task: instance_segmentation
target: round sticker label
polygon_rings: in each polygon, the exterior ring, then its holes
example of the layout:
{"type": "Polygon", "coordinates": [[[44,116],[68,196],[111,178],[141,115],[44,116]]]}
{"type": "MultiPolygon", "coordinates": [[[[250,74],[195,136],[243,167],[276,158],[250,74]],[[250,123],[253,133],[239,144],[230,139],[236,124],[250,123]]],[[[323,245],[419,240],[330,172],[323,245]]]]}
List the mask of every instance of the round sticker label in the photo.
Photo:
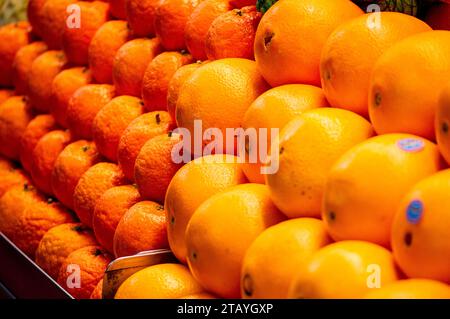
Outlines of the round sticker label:
{"type": "Polygon", "coordinates": [[[408,205],[406,213],[407,221],[411,223],[412,224],[417,224],[419,221],[423,213],[424,207],[423,208],[423,203],[419,200],[414,200],[408,205]]]}
{"type": "Polygon", "coordinates": [[[398,147],[403,150],[407,152],[418,152],[423,150],[425,146],[425,142],[423,140],[415,138],[406,138],[398,141],[398,147]]]}

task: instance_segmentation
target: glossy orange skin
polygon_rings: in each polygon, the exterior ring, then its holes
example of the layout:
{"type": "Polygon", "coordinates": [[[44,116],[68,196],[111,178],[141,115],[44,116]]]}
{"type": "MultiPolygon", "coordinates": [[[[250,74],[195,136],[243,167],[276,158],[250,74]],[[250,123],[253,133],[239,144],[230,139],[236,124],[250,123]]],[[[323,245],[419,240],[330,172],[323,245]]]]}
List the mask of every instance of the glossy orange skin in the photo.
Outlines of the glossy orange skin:
{"type": "Polygon", "coordinates": [[[110,18],[109,11],[109,4],[101,1],[85,2],[87,1],[79,1],[74,4],[79,6],[80,10],[80,28],[69,28],[66,23],[62,39],[62,47],[69,61],[75,65],[86,65],[88,62],[88,51],[89,45],[97,30],[110,18]]]}
{"type": "Polygon", "coordinates": [[[13,67],[12,77],[15,90],[16,94],[28,94],[28,79],[31,68],[33,62],[39,55],[43,53],[47,50],[47,46],[44,42],[38,41],[25,46],[18,50],[14,58],[12,67],[13,67]]]}
{"type": "Polygon", "coordinates": [[[28,124],[32,119],[34,115],[28,100],[25,96],[13,96],[4,101],[0,106],[0,154],[10,159],[18,160],[19,158],[21,139],[24,132],[28,124]]]}
{"type": "Polygon", "coordinates": [[[124,44],[116,53],[113,64],[113,82],[118,95],[130,95],[140,97],[141,93],[142,80],[146,69],[151,60],[161,51],[160,41],[154,37],[154,39],[139,38],[130,41],[124,44]]]}
{"type": "Polygon", "coordinates": [[[255,56],[258,68],[262,75],[271,86],[278,86],[284,84],[307,84],[320,86],[320,77],[319,66],[322,49],[325,42],[334,29],[344,22],[361,15],[364,13],[357,5],[347,0],[312,0],[306,1],[289,0],[276,2],[263,16],[257,29],[254,46],[255,56]]]}
{"type": "Polygon", "coordinates": [[[122,217],[128,209],[141,200],[140,195],[136,187],[132,185],[124,185],[122,186],[113,187],[104,192],[102,196],[97,200],[94,211],[92,222],[95,235],[100,244],[107,249],[110,253],[114,253],[113,246],[113,240],[116,229],[122,217]]]}
{"type": "Polygon", "coordinates": [[[72,295],[75,299],[89,299],[97,285],[102,279],[107,266],[112,261],[112,257],[100,246],[88,246],[76,250],[70,253],[62,264],[57,279],[58,283],[72,295]],[[70,287],[66,284],[70,281],[70,275],[73,275],[73,271],[71,272],[70,265],[78,265],[80,270],[80,287],[70,287]]]}
{"type": "Polygon", "coordinates": [[[92,217],[94,213],[95,206],[98,200],[103,194],[106,191],[112,187],[122,185],[126,183],[125,177],[120,169],[117,165],[112,163],[100,162],[89,168],[81,177],[75,188],[73,199],[74,209],[77,215],[82,222],[92,228],[92,217]]]}
{"type": "Polygon", "coordinates": [[[13,23],[0,27],[0,86],[4,86],[9,87],[13,85],[12,77],[13,71],[13,63],[15,55],[19,49],[25,46],[31,42],[31,34],[30,36],[31,27],[28,22],[20,22],[16,23],[13,23]]]}
{"type": "Polygon", "coordinates": [[[58,156],[71,141],[70,131],[54,130],[41,137],[35,147],[32,154],[31,173],[34,183],[39,190],[48,195],[53,195],[53,192],[51,182],[52,171],[55,163],[58,156]]]}
{"type": "Polygon", "coordinates": [[[94,165],[102,160],[101,154],[99,154],[95,145],[92,141],[79,140],[66,146],[62,152],[58,156],[52,171],[51,182],[53,193],[57,199],[61,201],[66,206],[73,209],[73,197],[76,185],[84,172],[94,165]]]}
{"type": "Polygon", "coordinates": [[[244,58],[254,60],[254,43],[256,30],[261,19],[262,15],[253,5],[244,7],[241,9],[235,9],[226,13],[222,14],[213,21],[206,35],[205,51],[208,59],[213,60],[224,58],[244,58]]]}
{"type": "Polygon", "coordinates": [[[29,95],[33,108],[42,113],[48,113],[50,110],[52,91],[52,83],[54,79],[67,65],[67,59],[65,55],[62,51],[50,50],[42,54],[35,59],[32,64],[28,79],[29,95]]]}
{"type": "Polygon", "coordinates": [[[127,20],[134,36],[139,37],[151,37],[155,35],[154,27],[155,13],[160,1],[158,0],[125,0],[126,4],[125,3],[127,20]]]}
{"type": "Polygon", "coordinates": [[[93,76],[98,83],[103,83],[112,84],[112,74],[114,58],[119,48],[132,38],[131,37],[130,30],[126,21],[118,20],[113,20],[105,23],[98,29],[90,43],[88,51],[88,62],[93,76]]]}
{"type": "Polygon", "coordinates": [[[189,54],[177,52],[163,52],[157,56],[151,61],[146,69],[143,79],[142,86],[142,96],[145,106],[148,111],[167,110],[167,94],[169,82],[178,68],[184,65],[192,62],[192,56],[189,54]]]}
{"type": "Polygon", "coordinates": [[[104,84],[89,84],[81,87],[74,93],[69,101],[69,104],[67,110],[67,125],[75,139],[92,139],[92,124],[96,115],[102,107],[108,103],[115,95],[115,89],[112,85],[104,84]]]}
{"type": "Polygon", "coordinates": [[[21,138],[20,149],[19,155],[21,164],[26,171],[30,172],[33,159],[33,153],[34,149],[41,137],[50,132],[59,128],[53,116],[48,114],[42,114],[38,115],[31,120],[24,131],[21,138]]]}
{"type": "Polygon", "coordinates": [[[156,35],[160,40],[163,47],[167,50],[180,50],[186,48],[184,37],[185,27],[190,15],[199,2],[198,0],[162,0],[156,10],[154,26],[156,35]]]}
{"type": "Polygon", "coordinates": [[[167,133],[175,127],[174,123],[167,112],[161,111],[156,111],[143,114],[132,121],[121,135],[117,152],[118,163],[128,180],[134,181],[134,168],[136,159],[143,145],[151,138],[161,134],[167,133]]]}

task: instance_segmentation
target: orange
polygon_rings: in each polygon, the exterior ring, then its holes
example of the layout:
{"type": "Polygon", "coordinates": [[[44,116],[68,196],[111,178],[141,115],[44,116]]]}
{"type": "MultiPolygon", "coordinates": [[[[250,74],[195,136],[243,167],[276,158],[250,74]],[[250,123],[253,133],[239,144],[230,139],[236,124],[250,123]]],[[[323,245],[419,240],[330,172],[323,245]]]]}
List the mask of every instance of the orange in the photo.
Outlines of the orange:
{"type": "Polygon", "coordinates": [[[238,298],[240,294],[240,274],[245,253],[255,239],[267,228],[282,221],[285,217],[279,212],[270,199],[267,187],[259,184],[245,184],[235,186],[212,196],[201,204],[196,210],[189,222],[186,231],[187,261],[193,275],[206,290],[224,298],[238,298]]]}
{"type": "Polygon", "coordinates": [[[165,207],[167,214],[168,228],[167,226],[169,244],[171,249],[175,255],[181,262],[186,263],[186,251],[185,233],[188,222],[195,211],[204,201],[213,195],[233,186],[247,182],[244,174],[242,170],[242,164],[239,164],[236,157],[229,155],[212,155],[198,158],[184,165],[173,177],[168,187],[165,199],[165,207]]]}
{"type": "Polygon", "coordinates": [[[75,222],[75,219],[71,212],[61,204],[50,198],[46,201],[39,201],[31,205],[28,205],[23,211],[17,222],[16,229],[17,231],[13,242],[26,254],[31,258],[34,259],[39,243],[47,231],[56,226],[62,224],[75,222]]]}
{"type": "Polygon", "coordinates": [[[33,62],[36,58],[47,50],[46,43],[37,41],[24,46],[18,50],[14,58],[12,66],[12,81],[15,88],[16,94],[28,94],[28,79],[31,68],[33,62]]]}
{"type": "Polygon", "coordinates": [[[185,27],[185,35],[184,35],[186,47],[192,55],[194,59],[203,60],[207,59],[205,48],[205,42],[207,33],[212,23],[217,17],[231,9],[231,6],[228,0],[204,0],[197,5],[189,17],[185,27]]]}
{"type": "Polygon", "coordinates": [[[75,28],[68,23],[72,22],[69,17],[65,25],[62,40],[62,45],[63,49],[66,54],[68,61],[75,65],[86,65],[88,62],[88,50],[90,43],[96,32],[105,22],[109,20],[109,4],[101,1],[94,1],[90,2],[84,1],[78,1],[74,4],[79,7],[79,27],[75,28]]]}
{"type": "Polygon", "coordinates": [[[57,281],[70,295],[76,299],[89,299],[97,285],[102,279],[106,268],[113,258],[100,246],[88,246],[76,250],[70,253],[62,264],[58,276],[57,281]],[[74,274],[79,275],[79,282],[76,282],[73,277],[74,274]],[[75,269],[73,265],[78,265],[75,269]]]}
{"type": "Polygon", "coordinates": [[[98,151],[107,158],[112,161],[117,162],[117,150],[121,135],[130,123],[144,112],[143,103],[141,99],[131,96],[118,96],[106,104],[96,115],[92,126],[93,138],[96,144],[98,151]]]}
{"type": "Polygon", "coordinates": [[[117,18],[122,20],[126,19],[126,4],[127,0],[109,0],[110,4],[110,10],[112,15],[117,18]]]}
{"type": "Polygon", "coordinates": [[[19,153],[20,161],[23,167],[26,171],[30,172],[33,159],[33,152],[35,147],[40,139],[46,134],[54,130],[59,129],[53,116],[46,114],[42,114],[35,117],[30,121],[23,132],[20,142],[20,149],[19,153]]]}
{"type": "Polygon", "coordinates": [[[370,299],[450,299],[450,286],[440,282],[426,279],[409,279],[405,280],[401,280],[390,283],[379,289],[373,289],[364,297],[370,299]]]}
{"type": "Polygon", "coordinates": [[[135,161],[141,149],[145,142],[154,137],[161,134],[167,133],[174,128],[174,124],[168,113],[163,111],[154,111],[156,112],[151,112],[141,115],[132,121],[123,132],[120,139],[117,151],[118,164],[129,181],[134,181],[134,171],[135,161]]]}
{"type": "MultiPolygon", "coordinates": [[[[250,106],[246,112],[242,122],[242,127],[245,129],[251,128],[262,129],[267,129],[267,137],[264,142],[267,150],[267,154],[261,154],[259,150],[257,154],[259,158],[257,163],[252,163],[248,160],[243,164],[244,171],[247,177],[251,182],[264,183],[264,175],[260,172],[263,156],[270,155],[271,135],[270,128],[277,128],[280,130],[291,120],[296,116],[300,115],[303,111],[319,107],[327,107],[328,103],[321,89],[310,85],[292,84],[273,88],[260,95],[250,106]]],[[[259,147],[263,146],[259,140],[261,132],[257,131],[258,140],[254,143],[246,148],[246,151],[252,149],[263,150],[259,147]]],[[[247,159],[250,152],[246,152],[247,159]]]]}
{"type": "Polygon", "coordinates": [[[115,95],[115,90],[112,85],[104,84],[90,84],[81,87],[75,91],[69,101],[69,104],[67,110],[67,126],[75,138],[80,139],[92,139],[92,127],[95,117],[101,108],[107,104],[115,95]]]}
{"type": "Polygon", "coordinates": [[[14,95],[14,91],[13,90],[5,89],[0,89],[0,105],[9,98],[14,95]]]}
{"type": "Polygon", "coordinates": [[[448,238],[448,228],[450,224],[450,218],[448,211],[450,204],[449,194],[450,186],[450,170],[446,169],[421,181],[412,187],[398,206],[398,210],[393,222],[391,239],[394,255],[398,264],[407,276],[417,278],[427,278],[441,281],[450,284],[450,242],[448,238]]]}
{"type": "Polygon", "coordinates": [[[92,299],[103,299],[103,277],[98,283],[92,292],[89,298],[92,299]]]}
{"type": "Polygon", "coordinates": [[[111,253],[113,253],[113,244],[114,234],[119,223],[122,217],[128,209],[139,201],[140,201],[140,196],[138,191],[134,185],[124,185],[122,186],[113,187],[105,191],[102,195],[96,202],[92,222],[95,235],[100,244],[104,247],[111,253]]]}
{"type": "Polygon", "coordinates": [[[0,182],[0,198],[9,190],[14,187],[23,185],[30,182],[29,178],[24,171],[18,168],[12,163],[4,159],[0,158],[0,165],[5,165],[5,167],[1,167],[0,170],[1,179],[0,182]]]}
{"type": "Polygon", "coordinates": [[[156,35],[160,40],[163,47],[167,50],[173,50],[171,51],[180,50],[186,48],[184,37],[185,27],[190,15],[194,10],[200,1],[198,0],[161,0],[156,10],[154,17],[154,30],[156,35]]]}
{"type": "Polygon", "coordinates": [[[129,277],[124,281],[116,292],[115,299],[156,299],[179,298],[183,296],[202,292],[202,288],[194,279],[186,267],[178,264],[158,264],[146,268],[135,273],[129,277]]]}
{"type": "Polygon", "coordinates": [[[157,203],[149,201],[142,201],[130,207],[125,213],[118,224],[114,234],[113,244],[115,257],[129,256],[144,251],[168,248],[166,224],[166,215],[163,206],[157,203]]]}
{"type": "Polygon", "coordinates": [[[325,0],[306,0],[302,1],[292,0],[276,2],[263,16],[256,32],[254,49],[256,61],[260,72],[270,85],[277,86],[284,84],[298,83],[309,84],[320,86],[320,79],[319,68],[321,52],[328,37],[333,31],[337,27],[342,23],[363,14],[362,10],[355,4],[348,0],[329,1],[325,0]]]}
{"type": "Polygon", "coordinates": [[[428,10],[424,21],[429,25],[435,30],[446,30],[450,31],[450,18],[449,20],[450,12],[450,3],[446,3],[442,2],[443,3],[436,3],[431,7],[428,10]]]}
{"type": "Polygon", "coordinates": [[[322,248],[314,254],[307,263],[306,267],[300,270],[297,277],[292,283],[288,294],[289,298],[312,299],[310,298],[329,299],[349,299],[361,298],[372,289],[382,287],[398,279],[398,275],[395,266],[393,257],[390,251],[380,246],[371,243],[360,241],[341,241],[343,242],[334,243],[322,248]]]}
{"type": "Polygon", "coordinates": [[[155,15],[156,9],[159,4],[160,0],[125,0],[126,12],[127,20],[131,30],[134,36],[139,37],[144,37],[148,36],[151,37],[155,35],[154,26],[155,15]]]}
{"type": "Polygon", "coordinates": [[[71,141],[70,131],[54,130],[41,137],[35,147],[32,154],[32,159],[30,172],[35,185],[39,190],[48,195],[52,195],[53,193],[51,183],[52,173],[57,157],[71,141]]]}
{"type": "Polygon", "coordinates": [[[282,222],[263,231],[253,242],[246,252],[241,272],[241,296],[244,298],[261,299],[283,299],[287,298],[288,290],[292,281],[299,270],[304,267],[308,259],[315,252],[331,242],[329,238],[322,221],[311,218],[299,218],[282,222]]]}
{"type": "Polygon", "coordinates": [[[169,83],[177,69],[184,65],[192,62],[192,58],[190,54],[183,51],[184,52],[164,52],[155,57],[149,64],[146,69],[143,79],[142,86],[142,96],[145,106],[148,111],[167,110],[167,101],[168,87],[169,83]]]}
{"type": "Polygon", "coordinates": [[[208,59],[215,60],[225,58],[244,58],[254,60],[254,45],[256,30],[262,16],[260,12],[256,10],[256,6],[252,5],[237,9],[232,10],[217,17],[211,24],[207,32],[205,42],[205,52],[208,59]]]}
{"type": "Polygon", "coordinates": [[[197,61],[197,62],[181,66],[175,72],[172,77],[169,81],[167,89],[167,109],[172,119],[175,120],[175,116],[176,104],[177,103],[180,91],[185,82],[193,73],[196,70],[203,64],[201,61],[197,61]]]}
{"type": "Polygon", "coordinates": [[[329,170],[333,164],[342,154],[353,146],[372,136],[373,132],[371,125],[363,117],[346,110],[330,108],[319,108],[306,111],[286,125],[281,132],[279,138],[278,156],[271,158],[269,165],[279,169],[273,174],[265,175],[265,180],[268,186],[271,197],[277,207],[290,218],[299,217],[320,217],[321,203],[327,175],[329,170]]]}
{"type": "Polygon", "coordinates": [[[85,67],[76,67],[64,70],[54,77],[52,82],[50,111],[60,125],[67,128],[67,111],[70,99],[77,89],[92,82],[92,75],[90,70],[85,67]]]}
{"type": "Polygon", "coordinates": [[[176,163],[172,158],[172,149],[183,140],[180,135],[173,135],[170,131],[169,133],[156,136],[147,141],[141,149],[136,159],[134,173],[135,181],[142,197],[163,204],[167,189],[172,178],[178,170],[182,167],[183,163],[176,163]]]}
{"type": "Polygon", "coordinates": [[[56,51],[48,51],[40,55],[33,61],[28,78],[28,91],[33,108],[40,112],[47,113],[50,111],[50,106],[52,103],[51,99],[52,91],[52,83],[54,79],[67,65],[67,60],[65,54],[61,51],[56,51]]]}
{"type": "Polygon", "coordinates": [[[349,239],[369,241],[386,247],[390,247],[390,233],[392,221],[400,201],[407,191],[418,181],[436,172],[442,168],[439,152],[436,146],[431,142],[416,136],[405,134],[389,134],[375,137],[353,147],[334,163],[328,174],[325,189],[322,210],[322,217],[332,238],[336,240],[345,240],[349,239]]]}
{"type": "Polygon", "coordinates": [[[30,34],[31,28],[28,22],[18,22],[5,25],[0,27],[0,86],[13,86],[13,81],[12,77],[13,73],[13,63],[16,53],[23,47],[31,42],[31,38],[30,34]]]}
{"type": "Polygon", "coordinates": [[[441,153],[446,160],[450,166],[450,83],[442,92],[440,96],[436,113],[435,122],[435,132],[438,145],[441,153]]]}
{"type": "MultiPolygon", "coordinates": [[[[226,128],[239,128],[243,117],[250,104],[261,94],[269,88],[267,84],[260,75],[257,70],[255,62],[245,59],[232,58],[219,60],[208,63],[197,70],[186,80],[180,92],[176,108],[176,119],[178,126],[189,130],[193,137],[194,127],[194,120],[201,120],[203,129],[216,128],[220,129],[225,138],[226,134],[226,128]]],[[[228,149],[224,138],[224,151],[233,153],[235,149],[228,149]]]]}
{"type": "Polygon", "coordinates": [[[94,143],[90,141],[83,140],[79,140],[66,146],[56,159],[52,172],[51,179],[51,184],[54,196],[66,206],[73,209],[73,197],[76,185],[85,171],[97,163],[102,159],[94,143]]]}
{"type": "Polygon", "coordinates": [[[98,83],[112,83],[112,74],[114,58],[117,52],[123,44],[124,45],[130,38],[130,31],[126,21],[115,20],[113,21],[109,21],[103,24],[97,31],[91,41],[89,46],[88,53],[89,66],[93,76],[98,83]]]}
{"type": "Polygon", "coordinates": [[[0,199],[0,232],[1,232],[14,242],[17,236],[20,235],[21,230],[17,227],[23,213],[26,208],[34,205],[45,200],[43,196],[29,183],[26,182],[22,185],[18,185],[9,189],[0,199]]]}
{"type": "Polygon", "coordinates": [[[27,10],[27,18],[32,27],[32,31],[40,37],[42,37],[42,33],[43,31],[41,27],[42,22],[41,14],[41,10],[43,6],[47,0],[30,0],[28,1],[27,10]]]}
{"type": "MultiPolygon", "coordinates": [[[[77,2],[76,0],[46,0],[42,7],[39,11],[39,33],[42,38],[46,42],[50,49],[61,49],[62,47],[63,35],[68,15],[67,8],[77,2]]],[[[74,13],[71,9],[70,14],[74,13]]]]}
{"type": "Polygon", "coordinates": [[[4,101],[0,106],[0,154],[10,159],[19,159],[20,145],[22,136],[27,126],[33,117],[30,105],[27,97],[23,96],[13,96],[4,101]]]}
{"type": "Polygon", "coordinates": [[[322,87],[328,100],[333,107],[348,109],[368,118],[368,96],[371,72],[378,58],[391,46],[410,35],[431,30],[429,26],[421,20],[405,14],[394,12],[383,12],[362,15],[344,23],[334,30],[325,43],[320,60],[320,71],[322,87]]]}
{"type": "Polygon", "coordinates": [[[98,245],[90,229],[81,223],[66,223],[53,227],[44,235],[37,248],[35,262],[50,276],[56,280],[59,274],[60,268],[68,256],[73,252],[84,247],[98,245]]]}
{"type": "Polygon", "coordinates": [[[73,204],[75,212],[81,221],[88,226],[92,228],[92,216],[93,216],[96,203],[105,191],[113,187],[125,184],[125,179],[122,172],[116,164],[110,163],[102,162],[94,165],[87,170],[81,177],[76,185],[73,197],[73,204]]]}
{"type": "Polygon", "coordinates": [[[386,51],[377,62],[372,73],[369,95],[369,110],[371,122],[378,134],[393,133],[408,133],[418,135],[431,140],[435,140],[434,123],[434,118],[439,96],[447,83],[450,70],[450,31],[431,31],[421,33],[411,36],[396,44],[386,51]]]}
{"type": "Polygon", "coordinates": [[[113,74],[112,72],[113,82],[118,95],[130,95],[140,97],[141,95],[142,80],[146,69],[151,60],[161,51],[160,43],[158,39],[153,39],[142,38],[129,41],[120,47],[114,58],[113,65],[113,74]]]}

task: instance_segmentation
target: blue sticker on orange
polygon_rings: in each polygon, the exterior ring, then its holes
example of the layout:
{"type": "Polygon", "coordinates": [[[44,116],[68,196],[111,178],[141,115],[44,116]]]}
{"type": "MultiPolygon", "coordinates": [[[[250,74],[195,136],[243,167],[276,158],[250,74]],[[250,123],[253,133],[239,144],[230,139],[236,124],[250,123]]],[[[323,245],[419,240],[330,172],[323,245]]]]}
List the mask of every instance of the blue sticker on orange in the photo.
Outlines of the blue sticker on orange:
{"type": "Polygon", "coordinates": [[[424,207],[423,203],[419,200],[414,200],[408,205],[407,209],[406,214],[407,221],[412,224],[417,224],[420,220],[423,213],[424,207]]]}
{"type": "Polygon", "coordinates": [[[397,144],[399,148],[407,152],[418,152],[423,150],[425,146],[425,142],[421,139],[413,138],[405,138],[400,140],[399,140],[397,144]]]}

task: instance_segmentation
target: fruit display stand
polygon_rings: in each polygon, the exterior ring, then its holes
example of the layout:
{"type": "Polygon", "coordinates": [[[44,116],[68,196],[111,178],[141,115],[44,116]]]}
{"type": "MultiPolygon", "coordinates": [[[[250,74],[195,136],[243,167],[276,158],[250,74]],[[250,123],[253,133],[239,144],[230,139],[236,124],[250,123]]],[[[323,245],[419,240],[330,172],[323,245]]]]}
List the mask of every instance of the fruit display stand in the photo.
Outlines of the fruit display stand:
{"type": "Polygon", "coordinates": [[[32,298],[47,299],[73,299],[58,283],[49,276],[32,260],[27,256],[2,233],[0,233],[0,253],[2,266],[0,268],[0,298],[7,298],[28,299],[32,298]]]}
{"type": "MultiPolygon", "coordinates": [[[[75,299],[66,291],[2,233],[0,231],[0,253],[2,265],[0,268],[0,299],[75,299]]],[[[140,270],[153,265],[164,263],[177,263],[177,260],[170,250],[162,249],[142,252],[134,256],[129,256],[118,258],[111,262],[106,269],[103,284],[103,299],[113,299],[116,291],[123,281],[133,274],[140,270]]]]}

